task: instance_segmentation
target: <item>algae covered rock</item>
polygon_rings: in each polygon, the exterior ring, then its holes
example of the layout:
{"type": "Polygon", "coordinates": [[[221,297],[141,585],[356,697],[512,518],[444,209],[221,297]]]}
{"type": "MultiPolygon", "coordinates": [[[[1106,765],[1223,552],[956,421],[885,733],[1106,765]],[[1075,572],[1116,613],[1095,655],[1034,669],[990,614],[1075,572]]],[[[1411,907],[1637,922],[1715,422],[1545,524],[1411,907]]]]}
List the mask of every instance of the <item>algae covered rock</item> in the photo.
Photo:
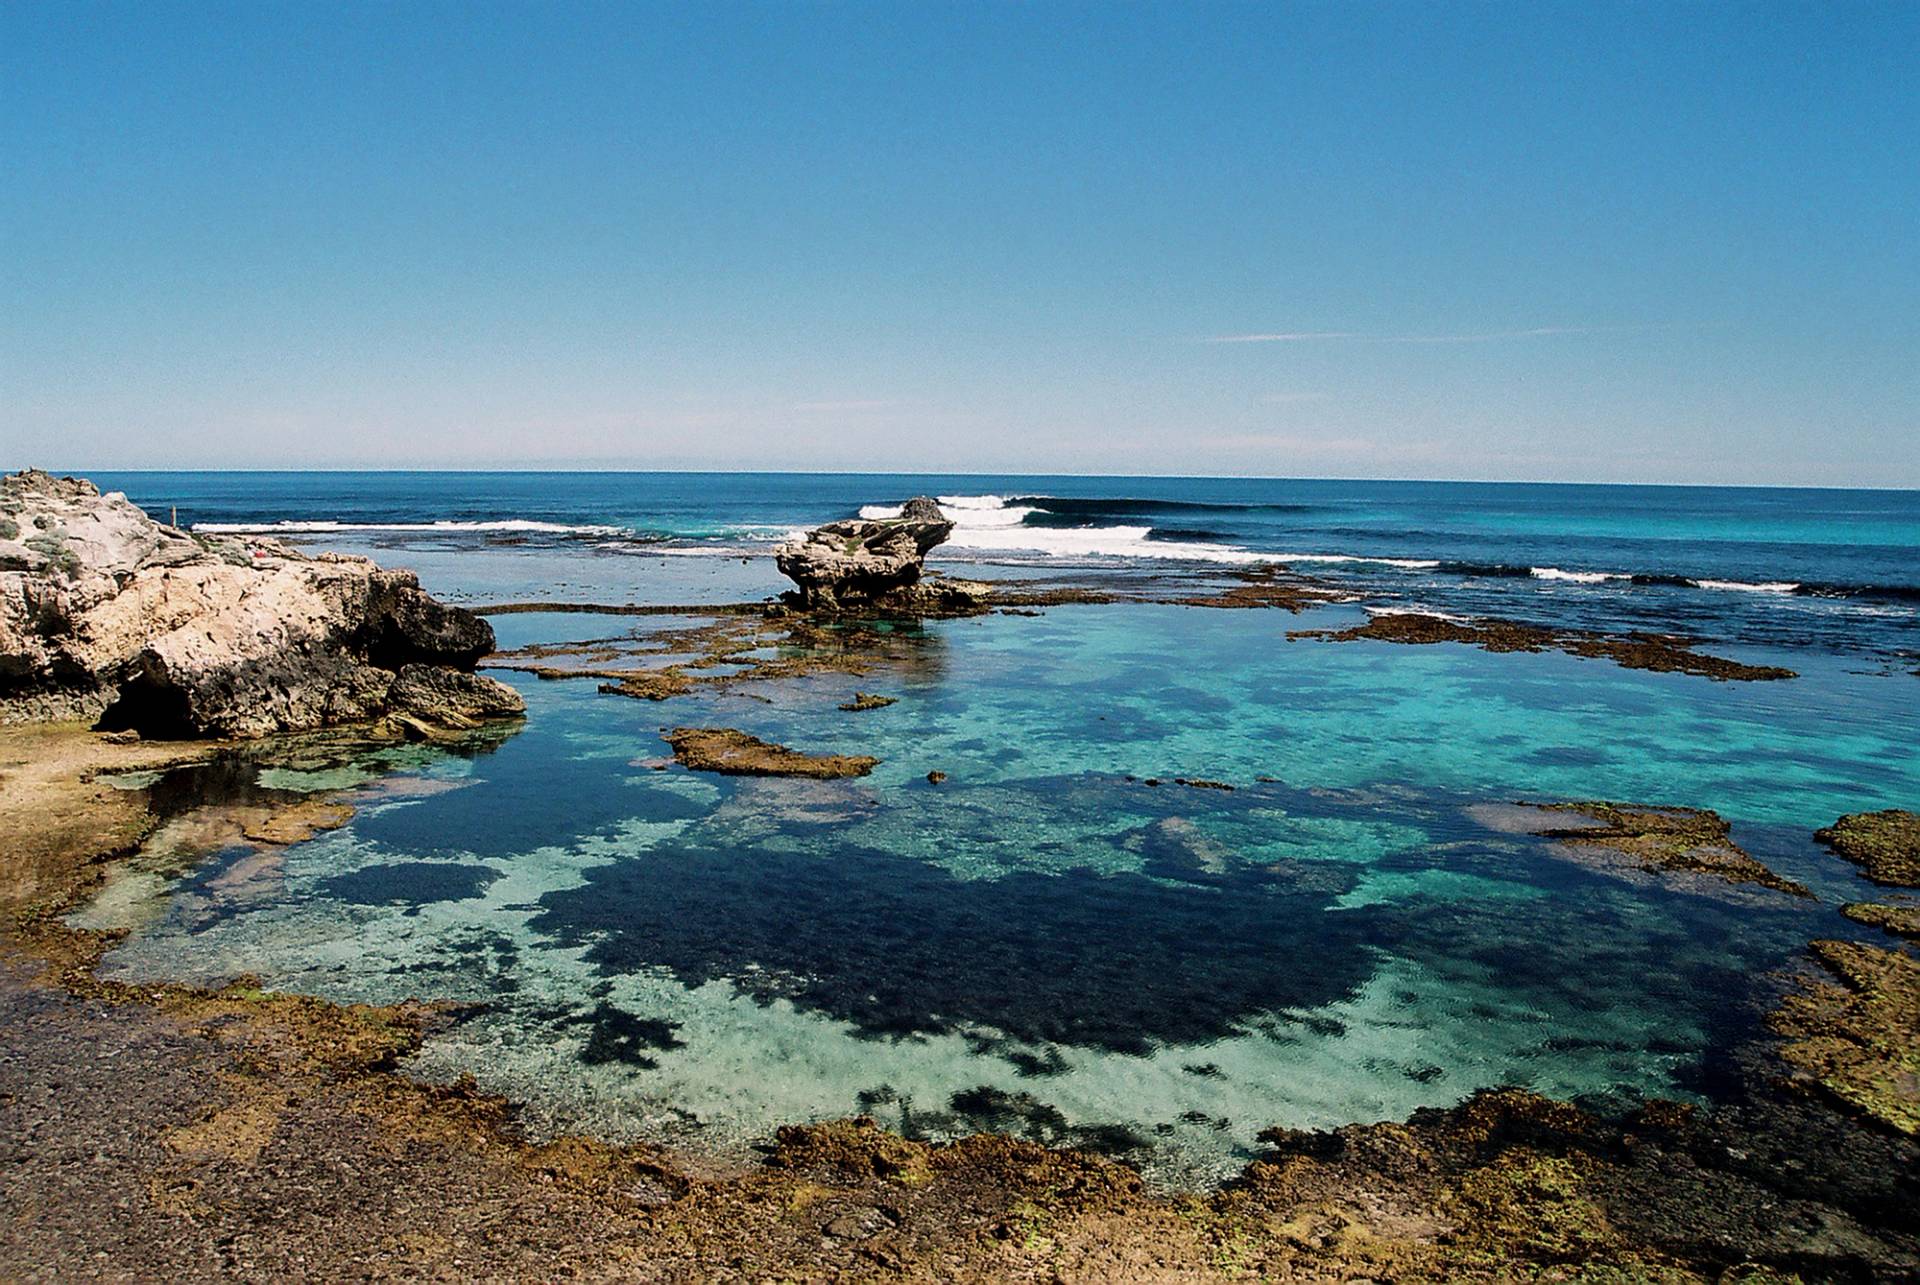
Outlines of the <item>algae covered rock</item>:
{"type": "Polygon", "coordinates": [[[1920,814],[1901,809],[1850,814],[1839,818],[1832,826],[1816,831],[1815,838],[1844,858],[1859,866],[1868,879],[1884,885],[1902,887],[1920,887],[1920,814]]]}
{"type": "Polygon", "coordinates": [[[1801,884],[1782,877],[1748,854],[1733,840],[1729,823],[1712,810],[1675,806],[1640,805],[1600,801],[1565,802],[1477,807],[1469,810],[1481,823],[1502,831],[1531,834],[1553,840],[1562,852],[1574,857],[1591,856],[1597,865],[1720,880],[1730,884],[1748,884],[1808,899],[1813,894],[1801,884]]]}
{"type": "Polygon", "coordinates": [[[866,776],[879,760],[873,757],[832,754],[814,755],[762,740],[733,728],[679,728],[664,734],[678,761],[690,769],[731,775],[792,776],[829,779],[866,776]]]}
{"type": "Polygon", "coordinates": [[[1905,951],[1836,940],[1818,940],[1810,944],[1811,953],[1839,984],[1813,982],[1785,999],[1769,1020],[1776,1031],[1789,1038],[1781,1054],[1813,1084],[1860,1113],[1909,1136],[1920,1135],[1920,960],[1905,951]]]}

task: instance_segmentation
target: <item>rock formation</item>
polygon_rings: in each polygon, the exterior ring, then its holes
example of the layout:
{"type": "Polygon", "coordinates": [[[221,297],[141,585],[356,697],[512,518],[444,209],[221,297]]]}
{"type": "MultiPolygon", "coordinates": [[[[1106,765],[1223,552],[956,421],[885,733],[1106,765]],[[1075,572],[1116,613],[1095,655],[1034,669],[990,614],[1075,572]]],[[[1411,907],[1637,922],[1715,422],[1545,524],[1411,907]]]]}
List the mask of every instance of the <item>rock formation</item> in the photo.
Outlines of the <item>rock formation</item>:
{"type": "Polygon", "coordinates": [[[775,549],[778,569],[798,586],[797,593],[789,595],[798,605],[817,610],[870,607],[921,612],[978,609],[985,592],[969,582],[945,581],[935,585],[920,584],[926,553],[949,538],[954,527],[931,498],[918,496],[904,503],[899,517],[883,519],[858,518],[829,523],[775,549]]]}
{"type": "Polygon", "coordinates": [[[272,540],[200,535],[157,523],[119,493],[102,494],[88,481],[27,471],[0,478],[0,723],[83,719],[152,736],[249,737],[404,714],[420,727],[458,728],[523,709],[519,696],[503,683],[466,672],[494,647],[492,629],[483,619],[426,595],[411,572],[381,569],[365,558],[302,553],[272,540]]]}

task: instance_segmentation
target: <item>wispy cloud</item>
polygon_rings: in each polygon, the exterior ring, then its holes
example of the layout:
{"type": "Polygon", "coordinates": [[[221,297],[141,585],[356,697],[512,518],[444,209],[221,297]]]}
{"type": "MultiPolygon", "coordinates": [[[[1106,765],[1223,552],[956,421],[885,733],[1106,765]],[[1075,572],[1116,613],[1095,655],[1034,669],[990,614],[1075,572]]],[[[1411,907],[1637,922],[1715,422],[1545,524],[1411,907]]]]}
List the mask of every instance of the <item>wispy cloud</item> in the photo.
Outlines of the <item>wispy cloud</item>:
{"type": "Polygon", "coordinates": [[[1354,331],[1283,331],[1210,336],[1198,341],[1213,344],[1292,343],[1334,341],[1404,344],[1464,344],[1540,337],[1634,332],[1668,328],[1661,325],[1619,325],[1615,326],[1544,326],[1513,330],[1459,333],[1385,333],[1354,331]]]}

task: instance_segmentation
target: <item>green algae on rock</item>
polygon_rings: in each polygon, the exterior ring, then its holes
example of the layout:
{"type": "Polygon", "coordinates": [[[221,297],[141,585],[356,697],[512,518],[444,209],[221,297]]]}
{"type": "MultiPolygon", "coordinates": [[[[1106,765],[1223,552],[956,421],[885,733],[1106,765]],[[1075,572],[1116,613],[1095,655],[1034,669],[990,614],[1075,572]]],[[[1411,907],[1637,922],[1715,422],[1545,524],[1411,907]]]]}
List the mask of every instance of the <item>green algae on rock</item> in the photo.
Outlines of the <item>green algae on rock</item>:
{"type": "Polygon", "coordinates": [[[1734,884],[1750,884],[1808,899],[1814,895],[1804,886],[1774,873],[1739,847],[1732,838],[1729,822],[1711,810],[1673,806],[1647,806],[1600,801],[1572,801],[1518,806],[1544,813],[1571,813],[1588,819],[1591,824],[1560,827],[1506,826],[1546,838],[1570,849],[1601,848],[1624,857],[1641,870],[1710,876],[1734,884]]]}
{"type": "Polygon", "coordinates": [[[1920,814],[1901,809],[1888,809],[1880,811],[1850,814],[1840,818],[1831,826],[1816,831],[1814,838],[1860,868],[1867,879],[1880,884],[1901,887],[1920,887],[1920,814]]]}
{"type": "Polygon", "coordinates": [[[1896,901],[1851,903],[1840,907],[1841,913],[1856,922],[1883,929],[1888,932],[1911,940],[1920,940],[1920,902],[1909,900],[1896,901]]]}
{"type": "Polygon", "coordinates": [[[835,754],[813,755],[761,740],[737,729],[681,727],[664,734],[677,759],[689,769],[735,775],[788,776],[831,779],[866,776],[879,761],[874,757],[835,754]]]}
{"type": "Polygon", "coordinates": [[[1909,1136],[1920,1135],[1920,959],[1905,951],[1836,940],[1816,940],[1809,945],[1814,958],[1840,983],[1809,982],[1801,992],[1787,996],[1771,1016],[1769,1024],[1789,1041],[1781,1051],[1784,1058],[1827,1094],[1867,1116],[1909,1136]]]}
{"type": "Polygon", "coordinates": [[[1560,651],[1577,657],[1609,660],[1623,668],[1701,676],[1716,681],[1764,681],[1796,678],[1796,672],[1782,667],[1754,665],[1696,652],[1692,640],[1672,635],[1641,633],[1614,635],[1585,630],[1553,629],[1493,617],[1465,620],[1411,611],[1394,611],[1372,616],[1364,625],[1338,630],[1326,629],[1289,632],[1289,640],[1312,639],[1340,642],[1368,640],[1418,645],[1454,642],[1477,646],[1494,653],[1560,651]]]}

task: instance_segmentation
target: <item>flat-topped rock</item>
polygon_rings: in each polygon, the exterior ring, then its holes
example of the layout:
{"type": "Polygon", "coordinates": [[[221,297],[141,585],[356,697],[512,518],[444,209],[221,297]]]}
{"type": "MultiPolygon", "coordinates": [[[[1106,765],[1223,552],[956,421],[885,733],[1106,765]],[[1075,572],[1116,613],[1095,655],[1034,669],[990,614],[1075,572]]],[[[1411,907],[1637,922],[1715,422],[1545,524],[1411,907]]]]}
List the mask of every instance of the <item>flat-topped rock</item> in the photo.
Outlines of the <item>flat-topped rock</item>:
{"type": "Polygon", "coordinates": [[[409,571],[383,569],[365,558],[300,552],[276,541],[194,533],[157,522],[119,493],[102,494],[88,481],[31,470],[0,478],[0,723],[83,720],[153,736],[248,737],[372,719],[423,704],[493,717],[523,709],[518,693],[494,680],[464,673],[493,648],[493,632],[484,619],[431,598],[409,571]],[[396,673],[412,665],[461,677],[452,687],[418,676],[395,693],[396,673]]]}
{"type": "Polygon", "coordinates": [[[780,572],[795,582],[800,606],[826,609],[900,601],[903,606],[908,592],[921,578],[925,555],[950,537],[953,526],[930,497],[916,497],[903,505],[899,517],[875,519],[858,518],[828,523],[777,547],[775,555],[780,572]]]}

